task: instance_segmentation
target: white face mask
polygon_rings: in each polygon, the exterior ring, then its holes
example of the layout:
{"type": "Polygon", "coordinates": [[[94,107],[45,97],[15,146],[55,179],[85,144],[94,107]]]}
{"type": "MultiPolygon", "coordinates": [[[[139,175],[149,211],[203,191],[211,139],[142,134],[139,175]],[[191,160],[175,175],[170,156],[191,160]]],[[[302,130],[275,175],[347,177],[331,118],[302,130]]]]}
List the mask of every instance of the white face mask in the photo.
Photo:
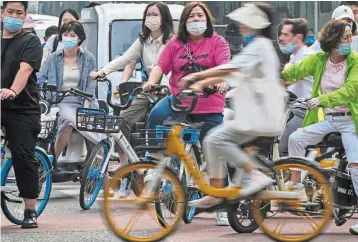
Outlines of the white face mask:
{"type": "Polygon", "coordinates": [[[161,26],[161,18],[158,16],[152,17],[154,16],[151,16],[146,18],[145,24],[151,31],[155,31],[159,29],[161,26]]]}
{"type": "Polygon", "coordinates": [[[196,37],[201,35],[206,31],[207,27],[207,23],[206,21],[204,22],[196,22],[186,23],[186,27],[189,34],[196,37]]]}

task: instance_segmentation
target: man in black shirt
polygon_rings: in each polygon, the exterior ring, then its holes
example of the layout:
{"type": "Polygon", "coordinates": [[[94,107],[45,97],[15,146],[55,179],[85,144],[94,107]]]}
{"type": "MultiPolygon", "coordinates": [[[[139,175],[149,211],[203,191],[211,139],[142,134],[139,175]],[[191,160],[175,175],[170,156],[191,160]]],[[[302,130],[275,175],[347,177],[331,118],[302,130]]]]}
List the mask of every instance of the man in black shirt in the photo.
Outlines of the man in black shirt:
{"type": "Polygon", "coordinates": [[[39,38],[31,33],[26,33],[22,32],[22,27],[25,19],[28,2],[14,1],[4,1],[2,14],[3,16],[3,31],[1,35],[1,87],[0,91],[1,105],[1,125],[5,128],[8,145],[12,155],[13,165],[20,196],[24,198],[25,206],[24,218],[22,228],[38,228],[37,224],[36,205],[39,194],[39,185],[38,162],[34,155],[37,137],[41,129],[39,99],[36,87],[36,73],[40,68],[42,57],[42,48],[39,38]]]}

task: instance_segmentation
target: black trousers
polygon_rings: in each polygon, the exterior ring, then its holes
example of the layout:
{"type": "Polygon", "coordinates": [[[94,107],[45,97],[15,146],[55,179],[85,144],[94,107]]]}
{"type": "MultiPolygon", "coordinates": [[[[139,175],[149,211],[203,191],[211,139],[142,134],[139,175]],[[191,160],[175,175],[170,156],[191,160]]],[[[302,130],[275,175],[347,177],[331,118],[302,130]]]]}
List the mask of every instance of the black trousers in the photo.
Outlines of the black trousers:
{"type": "Polygon", "coordinates": [[[1,125],[5,128],[7,144],[11,152],[14,171],[15,173],[17,185],[20,193],[19,196],[24,198],[35,199],[39,197],[39,173],[38,175],[39,161],[35,157],[35,150],[37,137],[41,129],[40,118],[40,114],[28,114],[16,111],[1,109],[1,125]]]}

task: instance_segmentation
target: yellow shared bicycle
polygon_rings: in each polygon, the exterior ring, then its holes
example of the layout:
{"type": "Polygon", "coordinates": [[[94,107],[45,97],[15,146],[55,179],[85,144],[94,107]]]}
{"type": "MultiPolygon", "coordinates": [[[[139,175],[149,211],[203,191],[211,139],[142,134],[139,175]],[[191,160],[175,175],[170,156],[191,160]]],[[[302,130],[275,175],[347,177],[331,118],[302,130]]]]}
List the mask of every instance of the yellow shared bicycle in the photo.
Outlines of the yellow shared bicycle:
{"type": "MultiPolygon", "coordinates": [[[[113,198],[109,196],[110,185],[105,188],[104,211],[105,217],[112,230],[122,239],[126,241],[159,241],[174,231],[181,219],[187,205],[184,192],[180,181],[169,167],[170,157],[177,156],[184,164],[188,174],[192,177],[196,188],[206,195],[224,199],[222,207],[234,207],[242,200],[253,200],[250,210],[255,221],[266,235],[277,241],[286,241],[290,242],[307,241],[320,234],[332,216],[333,200],[332,193],[329,183],[319,169],[311,162],[304,158],[284,158],[269,164],[262,160],[257,162],[262,170],[273,177],[280,177],[284,171],[294,168],[307,171],[324,190],[323,206],[320,212],[307,210],[300,198],[300,193],[293,191],[275,191],[268,188],[250,197],[242,197],[240,185],[224,188],[216,188],[209,185],[195,162],[188,156],[181,138],[182,127],[174,124],[166,142],[165,156],[156,163],[150,162],[141,162],[124,166],[114,175],[112,185],[120,182],[121,179],[136,172],[144,175],[145,185],[140,196],[127,199],[113,198]],[[273,216],[267,206],[271,202],[280,207],[273,216]],[[169,209],[167,199],[173,200],[169,209]],[[170,187],[170,193],[165,191],[170,187]],[[170,194],[170,198],[166,195],[170,194]]],[[[191,90],[185,90],[181,93],[190,97],[198,95],[191,90]]],[[[241,181],[242,185],[246,181],[241,181]]]]}

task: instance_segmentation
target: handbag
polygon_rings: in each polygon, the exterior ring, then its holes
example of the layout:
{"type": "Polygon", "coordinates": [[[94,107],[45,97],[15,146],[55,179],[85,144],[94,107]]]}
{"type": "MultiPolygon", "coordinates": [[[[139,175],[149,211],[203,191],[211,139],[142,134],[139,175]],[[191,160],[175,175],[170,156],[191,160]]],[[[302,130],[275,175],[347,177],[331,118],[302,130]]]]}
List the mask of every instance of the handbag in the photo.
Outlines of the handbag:
{"type": "MultiPolygon", "coordinates": [[[[192,66],[192,70],[191,73],[195,73],[203,71],[209,68],[200,65],[196,63],[195,62],[194,58],[192,56],[188,46],[188,45],[187,41],[184,45],[185,50],[186,49],[189,60],[190,65],[192,66]]],[[[190,74],[189,72],[188,74],[190,74]]]]}
{"type": "Polygon", "coordinates": [[[285,112],[285,105],[286,93],[280,79],[271,79],[263,77],[257,77],[259,67],[254,69],[245,74],[238,73],[228,78],[232,81],[234,78],[237,84],[236,92],[234,96],[234,107],[235,115],[233,120],[228,121],[230,126],[241,133],[253,136],[261,136],[274,137],[280,134],[284,120],[285,112]]]}

